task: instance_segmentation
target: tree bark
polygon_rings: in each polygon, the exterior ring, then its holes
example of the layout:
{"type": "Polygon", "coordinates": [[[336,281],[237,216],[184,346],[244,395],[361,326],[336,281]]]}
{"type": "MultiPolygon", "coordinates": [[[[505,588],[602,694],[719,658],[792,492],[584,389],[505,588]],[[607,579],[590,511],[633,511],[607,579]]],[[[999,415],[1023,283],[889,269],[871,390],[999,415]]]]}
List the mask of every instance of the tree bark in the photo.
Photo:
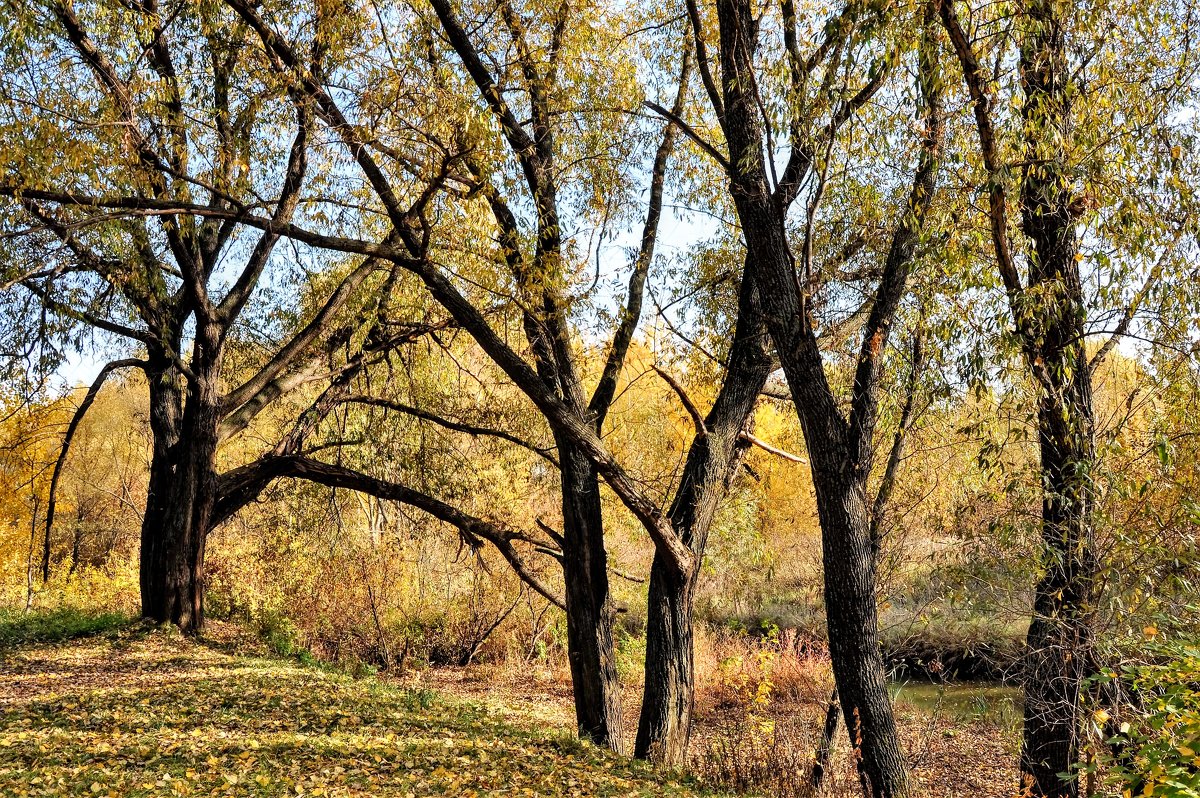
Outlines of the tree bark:
{"type": "Polygon", "coordinates": [[[1024,667],[1025,699],[1021,760],[1022,786],[1032,788],[1032,795],[1050,798],[1075,798],[1080,790],[1074,772],[1078,764],[1083,723],[1080,691],[1092,658],[1093,637],[1091,619],[1095,609],[1095,558],[1093,534],[1094,487],[1091,471],[1095,461],[1093,396],[1090,370],[1084,345],[1084,308],[1073,224],[1058,224],[1055,229],[1031,229],[1046,222],[1046,217],[1032,215],[1026,226],[1035,234],[1041,266],[1061,288],[1059,302],[1040,348],[1045,383],[1038,413],[1039,445],[1043,486],[1041,533],[1043,574],[1036,587],[1033,611],[1027,635],[1024,667]]]}
{"type": "Polygon", "coordinates": [[[186,633],[198,633],[203,627],[204,560],[206,537],[212,526],[217,495],[217,475],[215,464],[220,416],[220,400],[216,387],[220,356],[208,357],[199,345],[191,366],[196,377],[189,383],[185,407],[179,374],[167,361],[146,370],[150,381],[151,426],[154,441],[147,504],[141,535],[140,581],[143,617],[159,623],[173,623],[186,633]]]}
{"type": "Polygon", "coordinates": [[[1091,371],[1085,348],[1086,312],[1078,253],[1078,206],[1071,189],[1072,173],[1066,148],[1071,136],[1071,68],[1068,62],[1065,15],[1071,7],[1053,0],[1033,0],[1026,5],[1019,72],[1025,97],[1022,114],[1025,123],[1027,164],[1021,186],[1022,228],[1031,243],[1030,285],[1041,284],[1050,290],[1018,304],[1017,327],[1023,333],[1028,362],[1041,386],[1038,421],[1043,497],[1041,531],[1044,572],[1037,585],[1026,649],[1024,722],[1021,761],[1022,779],[1035,796],[1074,798],[1080,793],[1077,772],[1083,723],[1080,691],[1092,658],[1091,616],[1095,608],[1095,556],[1093,534],[1095,441],[1091,371]]]}
{"type": "MultiPolygon", "coordinates": [[[[794,195],[771,188],[764,152],[770,150],[755,75],[759,25],[756,7],[748,0],[717,0],[721,93],[714,83],[708,88],[730,151],[726,161],[731,194],[760,287],[766,323],[788,382],[806,440],[821,529],[828,633],[835,681],[865,792],[873,798],[900,798],[911,790],[888,694],[878,638],[875,559],[871,531],[871,508],[865,492],[872,465],[882,358],[899,303],[904,294],[926,215],[936,188],[942,130],[936,48],[929,31],[933,6],[927,10],[918,71],[924,139],[908,200],[900,215],[864,331],[855,370],[848,416],[844,412],[826,374],[822,349],[809,314],[810,288],[802,288],[788,240],[787,206],[794,195]]],[[[787,171],[806,172],[803,143],[795,140],[787,171]]],[[[698,15],[689,4],[697,40],[703,39],[698,15]]],[[[795,175],[779,185],[794,185],[795,175]]]]}
{"type": "Polygon", "coordinates": [[[718,397],[692,443],[678,489],[668,515],[675,534],[693,554],[692,567],[684,572],[672,566],[669,559],[656,552],[650,575],[648,606],[644,694],[634,754],[674,768],[685,764],[694,698],[693,629],[694,597],[709,533],[718,505],[727,492],[749,446],[742,435],[774,365],[752,265],[747,263],[739,293],[739,311],[726,372],[718,397]]]}
{"type": "Polygon", "coordinates": [[[635,746],[635,756],[670,767],[680,767],[685,761],[694,702],[693,613],[696,573],[681,573],[667,565],[663,557],[656,556],[651,567],[648,596],[644,692],[635,746]]]}
{"type": "Polygon", "coordinates": [[[813,444],[810,438],[810,453],[822,531],[825,599],[830,650],[835,681],[851,745],[858,753],[859,773],[865,790],[872,796],[890,797],[908,795],[907,769],[899,741],[886,682],[884,664],[879,644],[875,568],[867,499],[861,482],[841,469],[816,467],[823,458],[812,454],[813,444]]]}
{"type": "Polygon", "coordinates": [[[581,736],[618,753],[624,753],[621,693],[616,664],[613,630],[616,613],[609,587],[601,501],[597,474],[590,460],[563,436],[557,436],[561,470],[561,492],[564,523],[562,563],[565,587],[568,648],[578,731],[581,736]]]}
{"type": "Polygon", "coordinates": [[[877,798],[895,798],[909,794],[908,774],[886,687],[885,670],[878,640],[875,559],[872,542],[870,508],[865,489],[871,458],[863,458],[854,443],[857,434],[861,443],[868,443],[871,436],[845,422],[828,384],[816,338],[801,326],[803,317],[793,281],[794,274],[781,221],[772,214],[773,204],[764,192],[739,191],[734,195],[748,246],[760,265],[766,318],[796,404],[809,453],[822,536],[826,614],[833,671],[851,744],[858,750],[859,775],[868,794],[877,798]]]}

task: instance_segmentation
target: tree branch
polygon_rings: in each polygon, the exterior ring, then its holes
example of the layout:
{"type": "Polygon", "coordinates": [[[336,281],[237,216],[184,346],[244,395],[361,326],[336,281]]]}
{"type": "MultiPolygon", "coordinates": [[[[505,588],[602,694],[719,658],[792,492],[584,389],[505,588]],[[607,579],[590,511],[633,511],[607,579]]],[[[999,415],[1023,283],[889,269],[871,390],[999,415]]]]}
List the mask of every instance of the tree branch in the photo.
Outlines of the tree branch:
{"type": "Polygon", "coordinates": [[[81,422],[110,374],[117,369],[133,367],[146,367],[147,362],[139,359],[123,359],[109,362],[103,367],[87,390],[83,399],[73,415],[65,432],[63,440],[53,471],[49,488],[45,522],[45,537],[42,566],[43,582],[49,581],[50,542],[57,502],[57,490],[73,439],[81,422]]]}

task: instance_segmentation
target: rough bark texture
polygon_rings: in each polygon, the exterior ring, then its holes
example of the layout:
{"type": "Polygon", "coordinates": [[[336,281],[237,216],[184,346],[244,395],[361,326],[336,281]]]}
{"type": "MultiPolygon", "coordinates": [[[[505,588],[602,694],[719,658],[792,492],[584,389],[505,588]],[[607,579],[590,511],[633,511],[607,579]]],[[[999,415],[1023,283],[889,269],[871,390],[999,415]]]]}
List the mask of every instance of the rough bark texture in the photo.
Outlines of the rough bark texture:
{"type": "Polygon", "coordinates": [[[616,666],[613,627],[616,613],[609,587],[599,484],[596,472],[591,462],[566,440],[559,439],[562,487],[563,531],[563,573],[566,590],[566,608],[568,648],[578,732],[580,736],[623,754],[621,693],[616,666]]]}
{"type": "Polygon", "coordinates": [[[690,720],[694,703],[693,625],[693,603],[696,581],[692,573],[682,573],[666,565],[661,557],[656,556],[651,567],[648,596],[644,693],[635,746],[635,756],[673,768],[684,763],[690,734],[690,720]]]}
{"type": "Polygon", "coordinates": [[[203,625],[204,561],[206,537],[214,522],[214,510],[218,495],[215,462],[221,413],[216,383],[220,372],[220,332],[214,329],[198,332],[196,337],[211,339],[195,345],[191,367],[195,378],[187,382],[186,403],[178,374],[165,357],[153,358],[147,371],[150,382],[151,425],[154,443],[147,507],[142,526],[140,577],[143,617],[162,623],[171,622],[187,633],[199,632],[203,625]]]}
{"type": "Polygon", "coordinates": [[[741,437],[773,366],[766,329],[761,314],[757,286],[748,263],[740,290],[738,319],[725,376],[718,397],[690,447],[682,478],[669,512],[672,528],[693,555],[691,568],[680,571],[658,552],[653,561],[649,585],[644,693],[634,754],[675,768],[685,763],[694,698],[693,637],[693,612],[695,592],[712,521],[720,501],[724,496],[750,445],[741,437]]]}
{"type": "Polygon", "coordinates": [[[181,379],[166,356],[161,354],[151,356],[146,372],[149,388],[150,425],[153,443],[146,503],[141,532],[140,563],[139,568],[143,616],[160,622],[173,621],[182,608],[193,606],[193,590],[187,586],[187,571],[179,573],[172,553],[180,543],[181,531],[169,529],[167,525],[171,504],[175,501],[178,448],[181,435],[182,413],[182,396],[181,379]],[[181,582],[184,590],[172,589],[172,585],[181,582]]]}
{"type": "Polygon", "coordinates": [[[792,393],[808,450],[822,534],[826,612],[834,676],[849,734],[857,747],[860,778],[867,793],[878,798],[909,795],[910,785],[887,690],[878,637],[875,560],[872,541],[871,508],[866,492],[874,451],[873,438],[883,354],[900,299],[904,294],[925,215],[935,190],[941,127],[935,60],[928,36],[922,46],[921,68],[926,136],[906,209],[902,211],[863,334],[848,416],[844,415],[826,375],[821,349],[802,294],[786,231],[786,199],[773,191],[767,176],[764,122],[754,86],[758,23],[750,0],[717,0],[723,98],[718,109],[728,144],[731,193],[761,292],[766,322],[792,393]]]}
{"type": "Polygon", "coordinates": [[[1095,459],[1094,420],[1091,373],[1085,349],[1086,313],[1078,258],[1077,217],[1064,145],[1070,133],[1070,79],[1063,20],[1070,8],[1057,0],[1035,0],[1028,5],[1020,62],[1029,159],[1039,168],[1027,168],[1022,181],[1021,206],[1023,231],[1032,244],[1029,283],[1049,286],[1043,306],[1021,308],[1036,318],[1018,319],[1018,328],[1038,331],[1026,337],[1027,356],[1043,386],[1037,417],[1043,486],[1042,535],[1044,572],[1037,585],[1032,618],[1027,636],[1023,738],[1020,764],[1023,780],[1035,796],[1074,798],[1079,792],[1078,778],[1063,779],[1060,774],[1073,773],[1078,764],[1082,729],[1081,687],[1092,655],[1091,615],[1094,611],[1093,468],[1095,459]]]}
{"type": "Polygon", "coordinates": [[[900,746],[886,682],[884,665],[879,645],[875,571],[866,498],[862,485],[841,469],[831,469],[822,475],[809,445],[817,491],[818,514],[821,520],[825,596],[830,654],[848,735],[861,752],[860,775],[871,796],[899,796],[908,794],[907,769],[900,746]]]}
{"type": "Polygon", "coordinates": [[[987,76],[951,0],[941,0],[940,11],[972,99],[981,155],[989,175],[989,219],[997,265],[1008,296],[1014,325],[1027,366],[1039,389],[1038,427],[1043,497],[1041,532],[1043,573],[1037,584],[1023,670],[1025,698],[1020,787],[1024,794],[1044,798],[1075,797],[1080,789],[1073,775],[1078,763],[1082,717],[1080,701],[1081,683],[1090,659],[1096,566],[1093,535],[1095,442],[1091,374],[1085,351],[1086,313],[1077,253],[1080,206],[1072,192],[1073,167],[1067,151],[1072,138],[1071,103],[1074,96],[1066,37],[1066,20],[1073,7],[1059,0],[1032,0],[1019,9],[1021,112],[1024,133],[1020,198],[1022,231],[1028,240],[1028,277],[1023,283],[1014,254],[1008,219],[1009,191],[992,113],[995,105],[987,76]]]}

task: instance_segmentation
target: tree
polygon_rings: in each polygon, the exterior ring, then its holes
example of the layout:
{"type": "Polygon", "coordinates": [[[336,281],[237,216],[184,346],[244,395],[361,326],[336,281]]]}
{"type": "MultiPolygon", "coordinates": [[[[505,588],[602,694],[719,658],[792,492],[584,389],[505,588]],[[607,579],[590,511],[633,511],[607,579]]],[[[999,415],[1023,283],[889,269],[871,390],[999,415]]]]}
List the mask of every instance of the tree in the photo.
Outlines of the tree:
{"type": "MultiPolygon", "coordinates": [[[[0,193],[8,199],[4,224],[15,233],[5,282],[32,295],[40,309],[43,335],[75,342],[79,333],[104,336],[136,354],[104,365],[68,429],[56,471],[61,472],[73,432],[106,378],[117,368],[138,368],[147,375],[153,448],[141,540],[142,613],[194,632],[202,623],[205,537],[219,519],[217,449],[283,393],[318,378],[331,362],[333,348],[358,328],[342,312],[362,301],[361,291],[382,267],[371,255],[334,282],[306,325],[278,341],[245,382],[227,389],[223,379],[230,339],[236,335],[256,288],[276,264],[281,232],[297,214],[309,171],[314,116],[310,105],[293,102],[275,86],[256,79],[262,63],[246,42],[244,26],[227,29],[213,8],[184,5],[166,10],[149,0],[141,4],[48,2],[20,10],[18,32],[8,45],[4,111],[7,137],[34,137],[43,146],[21,147],[9,140],[0,193]]],[[[315,45],[306,64],[319,72],[326,50],[315,45]]],[[[13,334],[21,335],[28,319],[17,317],[13,334]]],[[[52,504],[46,512],[47,538],[53,523],[52,504]]],[[[412,328],[395,334],[412,338],[412,328]]]]}
{"type": "Polygon", "coordinates": [[[925,7],[917,59],[919,98],[916,114],[923,135],[910,188],[900,203],[874,293],[860,312],[866,315],[845,412],[827,373],[824,347],[814,319],[814,294],[837,278],[812,266],[813,235],[828,177],[828,157],[844,124],[881,91],[900,54],[882,31],[892,31],[901,12],[876,13],[869,7],[852,2],[827,22],[812,53],[802,53],[794,5],[784,2],[772,24],[779,33],[788,70],[783,95],[790,150],[784,169],[775,169],[777,145],[767,92],[772,86],[755,59],[766,25],[749,1],[721,0],[716,4],[718,85],[708,62],[705,18],[696,2],[687,4],[706,90],[729,154],[713,153],[726,173],[747,248],[749,269],[761,287],[767,327],[779,356],[805,435],[822,528],[826,611],[835,679],[847,727],[861,746],[860,777],[872,796],[900,796],[910,789],[888,696],[878,638],[875,579],[876,549],[866,491],[875,451],[874,435],[881,370],[893,322],[924,239],[926,218],[934,199],[943,129],[936,38],[931,30],[932,7],[925,7]],[[788,209],[803,192],[809,198],[801,248],[795,255],[789,235],[788,209]],[[875,52],[869,72],[853,89],[845,82],[841,59],[870,58],[873,44],[875,52]],[[807,82],[814,73],[824,75],[813,95],[807,82]]]}
{"type": "MultiPolygon", "coordinates": [[[[591,400],[585,401],[573,354],[565,287],[570,283],[553,167],[558,154],[555,134],[565,117],[552,103],[559,53],[571,43],[563,38],[572,30],[588,31],[586,24],[569,25],[568,8],[557,9],[543,28],[548,38],[535,48],[529,41],[531,23],[503,2],[494,15],[514,43],[522,101],[528,104],[528,121],[523,123],[450,5],[433,0],[437,34],[445,37],[489,115],[492,134],[508,149],[526,193],[521,202],[535,211],[532,226],[533,253],[523,252],[513,206],[501,192],[503,171],[491,177],[477,155],[491,151],[483,142],[471,142],[461,122],[446,135],[462,144],[445,183],[465,187],[444,192],[448,201],[460,200],[469,215],[483,199],[494,220],[498,259],[508,269],[532,363],[489,322],[479,305],[461,290],[439,259],[447,255],[430,219],[407,215],[396,203],[390,170],[382,159],[394,160],[395,147],[351,120],[317,75],[301,70],[297,48],[269,24],[258,9],[238,0],[229,3],[260,36],[279,74],[295,75],[292,90],[311,98],[321,119],[348,149],[408,253],[401,261],[538,409],[554,434],[563,479],[565,524],[562,549],[567,568],[592,580],[569,586],[582,594],[566,603],[583,614],[576,640],[591,651],[575,673],[593,681],[575,686],[581,731],[614,747],[621,744],[612,731],[614,678],[604,661],[608,641],[600,518],[596,515],[598,479],[602,479],[650,535],[671,581],[654,594],[670,604],[660,613],[663,640],[647,673],[663,685],[649,693],[663,708],[660,723],[653,713],[645,715],[637,752],[674,764],[683,760],[691,705],[691,600],[707,524],[748,440],[741,433],[770,367],[764,337],[747,327],[737,360],[727,366],[727,392],[706,421],[680,390],[679,395],[697,424],[692,457],[680,481],[674,510],[664,512],[659,503],[613,455],[601,440],[601,425],[638,316],[658,210],[652,205],[607,365],[591,400]]],[[[667,130],[652,169],[652,185],[660,183],[673,134],[667,130]]],[[[385,124],[404,129],[417,123],[391,108],[385,124]]],[[[744,303],[752,307],[756,290],[752,280],[743,282],[744,303]]],[[[585,107],[581,119],[607,110],[585,107]]],[[[652,203],[661,202],[660,188],[651,190],[652,203]]]]}
{"type": "Polygon", "coordinates": [[[1042,500],[1040,526],[1042,573],[1036,585],[1023,671],[1025,698],[1021,760],[1022,788],[1037,796],[1075,796],[1083,721],[1081,694],[1084,679],[1096,672],[1093,626],[1098,608],[1098,563],[1094,532],[1098,485],[1092,372],[1130,328],[1143,300],[1161,277],[1161,263],[1189,227],[1187,194],[1167,180],[1166,190],[1149,199],[1125,192],[1149,164],[1163,163],[1145,139],[1145,126],[1154,126],[1154,143],[1176,153],[1167,168],[1177,170],[1180,154],[1170,119],[1180,78],[1194,70],[1185,44],[1176,64],[1168,42],[1165,68],[1133,37],[1107,38],[1122,10],[1102,6],[1084,13],[1056,0],[1034,0],[1016,5],[1013,37],[1018,67],[1014,84],[998,83],[984,57],[1000,62],[1008,54],[1003,46],[987,52],[981,42],[996,20],[977,17],[973,33],[961,23],[958,3],[942,0],[939,10],[969,93],[988,203],[987,216],[995,263],[1007,301],[1014,339],[1037,392],[1037,428],[1042,500]],[[1091,300],[1085,293],[1085,223],[1108,217],[1119,224],[1100,222],[1093,230],[1095,251],[1103,252],[1110,234],[1118,250],[1097,260],[1096,271],[1103,274],[1112,263],[1108,293],[1095,304],[1119,298],[1131,272],[1144,274],[1146,282],[1118,312],[1116,325],[1093,357],[1086,350],[1091,300]],[[1124,96],[1116,103],[1138,109],[1130,118],[1108,118],[1112,70],[1117,62],[1142,78],[1130,81],[1143,103],[1124,96]],[[1177,227],[1171,246],[1161,248],[1163,224],[1177,227]],[[999,99],[1012,97],[1016,119],[1005,119],[999,99]],[[1140,258],[1159,246],[1158,266],[1146,268],[1140,258]],[[1009,217],[1015,197],[1019,227],[1009,217]],[[1145,212],[1162,214],[1157,222],[1146,222],[1145,212]],[[1013,123],[1010,140],[1003,123],[1013,123]]]}

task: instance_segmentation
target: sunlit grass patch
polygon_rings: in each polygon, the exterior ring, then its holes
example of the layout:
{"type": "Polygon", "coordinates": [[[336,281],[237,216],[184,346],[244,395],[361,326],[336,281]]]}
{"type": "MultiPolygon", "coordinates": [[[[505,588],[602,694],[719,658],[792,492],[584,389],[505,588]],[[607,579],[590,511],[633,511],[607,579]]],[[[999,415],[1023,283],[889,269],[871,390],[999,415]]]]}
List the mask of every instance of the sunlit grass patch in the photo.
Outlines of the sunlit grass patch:
{"type": "Polygon", "coordinates": [[[59,645],[24,648],[7,654],[0,665],[0,795],[171,796],[187,795],[468,796],[699,796],[697,789],[586,744],[564,745],[557,734],[514,724],[486,706],[304,667],[289,661],[234,657],[170,633],[139,630],[110,638],[95,637],[59,645]]]}
{"type": "Polygon", "coordinates": [[[0,610],[0,650],[28,644],[58,642],[112,631],[131,624],[132,618],[122,613],[100,613],[64,607],[55,610],[25,613],[17,610],[0,610]]]}

